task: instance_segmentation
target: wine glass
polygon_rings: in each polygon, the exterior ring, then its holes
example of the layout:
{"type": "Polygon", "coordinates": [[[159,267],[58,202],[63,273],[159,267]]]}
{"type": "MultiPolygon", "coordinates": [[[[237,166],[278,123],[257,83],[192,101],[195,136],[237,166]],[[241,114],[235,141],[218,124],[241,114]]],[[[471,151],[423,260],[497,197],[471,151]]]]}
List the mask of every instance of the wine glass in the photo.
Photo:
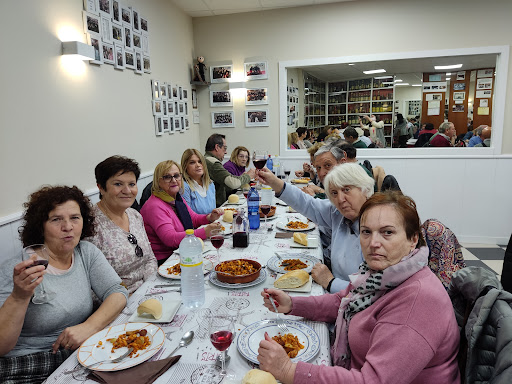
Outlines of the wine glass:
{"type": "MultiPolygon", "coordinates": [[[[256,173],[266,165],[268,154],[267,156],[267,151],[266,151],[257,150],[253,152],[253,163],[256,168],[256,173]]],[[[258,180],[258,185],[260,185],[260,183],[258,180]]]]}
{"type": "Polygon", "coordinates": [[[225,365],[226,355],[226,351],[231,344],[234,338],[234,325],[232,320],[224,317],[221,318],[214,315],[210,319],[210,326],[209,330],[210,336],[210,340],[213,346],[222,353],[221,360],[221,371],[220,376],[224,378],[227,374],[225,365]]]}
{"type": "MultiPolygon", "coordinates": [[[[34,255],[36,255],[36,259],[33,263],[33,266],[43,265],[46,269],[49,262],[49,252],[44,244],[35,244],[26,247],[23,249],[22,254],[23,260],[29,260],[34,255]]],[[[35,290],[31,301],[35,304],[44,304],[49,302],[54,297],[55,293],[47,292],[44,288],[44,282],[43,280],[35,290]]]]}
{"type": "Polygon", "coordinates": [[[250,188],[243,188],[242,191],[243,194],[246,200],[247,200],[248,196],[248,195],[250,188]]]}
{"type": "Polygon", "coordinates": [[[222,230],[223,229],[213,229],[210,234],[210,238],[212,245],[216,248],[217,252],[217,256],[216,263],[220,263],[220,248],[223,244],[224,242],[224,234],[222,230]]]}
{"type": "Polygon", "coordinates": [[[289,167],[282,167],[284,168],[285,180],[286,181],[290,181],[288,180],[291,172],[289,167]]]}
{"type": "Polygon", "coordinates": [[[265,226],[268,230],[267,220],[267,217],[271,210],[272,201],[273,199],[272,190],[269,188],[262,188],[261,197],[261,202],[260,209],[263,214],[265,218],[265,226]]]}

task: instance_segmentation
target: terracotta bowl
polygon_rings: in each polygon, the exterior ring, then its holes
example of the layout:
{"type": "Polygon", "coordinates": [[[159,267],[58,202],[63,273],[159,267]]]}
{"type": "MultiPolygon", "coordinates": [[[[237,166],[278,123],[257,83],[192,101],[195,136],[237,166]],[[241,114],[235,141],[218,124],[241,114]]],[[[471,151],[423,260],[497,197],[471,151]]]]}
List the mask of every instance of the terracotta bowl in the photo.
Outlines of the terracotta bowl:
{"type": "MultiPolygon", "coordinates": [[[[267,214],[267,218],[274,216],[276,212],[276,206],[271,206],[271,209],[268,215],[267,214]]],[[[260,218],[264,219],[265,215],[261,212],[261,209],[259,209],[259,212],[260,218]]]]}
{"type": "Polygon", "coordinates": [[[217,273],[217,279],[222,282],[230,284],[238,284],[251,282],[255,280],[259,277],[261,269],[261,264],[256,261],[245,259],[236,259],[238,260],[242,260],[247,262],[253,265],[257,268],[256,272],[250,274],[244,275],[234,275],[218,272],[219,267],[224,263],[226,263],[233,260],[231,260],[220,263],[214,268],[217,273]]]}

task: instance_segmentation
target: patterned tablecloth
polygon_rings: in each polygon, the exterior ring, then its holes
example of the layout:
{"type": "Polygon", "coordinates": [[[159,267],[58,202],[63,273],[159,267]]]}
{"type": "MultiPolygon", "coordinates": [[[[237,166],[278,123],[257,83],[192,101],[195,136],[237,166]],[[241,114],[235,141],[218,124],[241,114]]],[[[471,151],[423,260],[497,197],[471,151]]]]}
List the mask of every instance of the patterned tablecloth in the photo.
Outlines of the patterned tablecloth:
{"type": "MultiPolygon", "coordinates": [[[[178,350],[176,354],[182,354],[181,360],[155,381],[156,384],[203,383],[213,384],[221,382],[220,371],[214,364],[219,352],[211,345],[208,328],[211,316],[226,317],[234,321],[236,334],[232,344],[228,350],[228,354],[231,358],[228,365],[228,370],[236,375],[236,380],[232,381],[224,380],[223,383],[240,383],[242,378],[248,370],[256,366],[244,358],[237,350],[237,336],[248,325],[264,319],[275,319],[275,314],[265,309],[260,293],[263,289],[272,287],[278,275],[267,267],[267,279],[257,286],[241,289],[225,289],[212,284],[209,280],[209,275],[205,276],[206,303],[199,309],[191,310],[181,306],[171,322],[158,324],[166,334],[166,339],[163,347],[151,360],[165,359],[178,344],[182,335],[192,329],[196,334],[191,344],[178,350]]],[[[305,221],[304,217],[297,213],[288,213],[285,206],[277,206],[276,217],[266,223],[273,226],[273,231],[261,227],[249,234],[250,242],[248,248],[232,248],[232,236],[227,236],[221,250],[221,261],[239,258],[256,260],[264,266],[277,250],[283,253],[304,253],[322,259],[321,248],[311,249],[302,249],[290,248],[293,239],[275,239],[275,223],[299,219],[305,221]]],[[[147,281],[129,298],[128,305],[112,324],[125,323],[136,310],[139,304],[149,298],[155,298],[161,300],[180,299],[180,293],[167,288],[153,288],[158,284],[163,284],[176,281],[156,275],[147,281]]],[[[84,369],[72,374],[65,374],[66,371],[80,366],[75,352],[47,379],[46,383],[94,383],[86,379],[87,371],[84,369]]],[[[331,365],[328,328],[325,324],[312,321],[306,321],[298,317],[280,315],[285,319],[302,321],[314,329],[320,338],[320,352],[311,362],[315,364],[331,365]]],[[[289,293],[293,296],[300,295],[320,295],[325,292],[319,284],[313,283],[311,293],[289,293]]],[[[211,259],[216,255],[215,251],[210,251],[204,256],[211,259]]],[[[319,234],[316,228],[310,232],[319,234]]]]}

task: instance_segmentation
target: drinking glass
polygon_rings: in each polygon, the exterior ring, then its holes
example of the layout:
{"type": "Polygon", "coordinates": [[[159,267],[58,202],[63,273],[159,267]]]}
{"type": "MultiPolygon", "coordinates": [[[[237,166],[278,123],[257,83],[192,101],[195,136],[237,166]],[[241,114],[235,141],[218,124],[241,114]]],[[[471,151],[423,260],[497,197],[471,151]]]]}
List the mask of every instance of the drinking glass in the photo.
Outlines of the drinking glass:
{"type": "Polygon", "coordinates": [[[265,220],[265,226],[268,230],[267,220],[267,217],[271,210],[272,203],[273,197],[272,191],[273,190],[269,189],[262,188],[260,209],[263,214],[264,214],[265,220]]]}
{"type": "Polygon", "coordinates": [[[243,188],[242,191],[243,194],[246,200],[247,200],[248,196],[248,195],[250,188],[243,188]]]}
{"type": "Polygon", "coordinates": [[[212,245],[216,248],[217,252],[217,256],[216,263],[220,263],[220,247],[223,245],[224,241],[224,232],[220,229],[213,229],[210,234],[210,238],[212,245]]]}
{"type": "MultiPolygon", "coordinates": [[[[22,252],[22,256],[23,260],[28,260],[34,255],[36,255],[36,259],[33,264],[33,266],[42,265],[47,268],[49,260],[49,252],[44,244],[36,244],[25,247],[22,252]]],[[[35,304],[44,304],[49,302],[56,295],[51,292],[47,292],[44,287],[44,277],[43,280],[35,290],[31,301],[35,304]]]]}
{"type": "Polygon", "coordinates": [[[282,167],[284,168],[285,180],[286,181],[290,181],[288,180],[291,172],[289,167],[282,167]]]}
{"type": "Polygon", "coordinates": [[[210,340],[213,346],[222,353],[221,360],[221,370],[220,377],[226,377],[227,373],[225,365],[226,355],[226,351],[231,344],[234,338],[234,325],[231,319],[216,317],[214,314],[210,319],[210,326],[209,330],[210,336],[210,340]]]}
{"type": "MultiPolygon", "coordinates": [[[[267,151],[256,150],[253,154],[253,163],[256,168],[256,173],[266,165],[267,159],[268,158],[267,151]]],[[[259,181],[258,180],[257,184],[259,187],[261,185],[259,181]]]]}

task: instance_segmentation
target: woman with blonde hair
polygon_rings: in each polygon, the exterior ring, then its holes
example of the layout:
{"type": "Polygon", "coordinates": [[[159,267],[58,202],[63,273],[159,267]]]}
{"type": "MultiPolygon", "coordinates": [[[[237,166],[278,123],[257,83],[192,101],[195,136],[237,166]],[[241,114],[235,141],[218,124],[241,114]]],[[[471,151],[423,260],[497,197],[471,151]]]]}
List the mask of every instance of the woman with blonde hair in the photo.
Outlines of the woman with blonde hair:
{"type": "Polygon", "coordinates": [[[200,214],[209,214],[216,206],[216,199],[215,201],[216,192],[214,184],[210,178],[204,156],[197,149],[186,149],[183,154],[181,160],[181,166],[183,170],[183,187],[184,191],[182,197],[194,212],[200,214]]]}
{"type": "Polygon", "coordinates": [[[299,149],[298,144],[298,140],[299,138],[297,133],[295,132],[293,132],[288,134],[288,148],[291,149],[299,149]]]}
{"type": "Polygon", "coordinates": [[[221,228],[220,223],[215,222],[222,214],[222,209],[214,209],[208,214],[196,214],[182,198],[180,193],[183,193],[182,182],[182,171],[180,165],[170,159],[158,164],[154,172],[151,196],[141,209],[146,231],[154,253],[160,266],[178,247],[181,241],[185,236],[185,229],[195,229],[194,235],[204,240],[209,237],[212,230],[221,228]],[[197,228],[205,224],[205,227],[197,228]]]}
{"type": "Polygon", "coordinates": [[[236,176],[240,176],[246,172],[246,167],[248,166],[250,158],[249,151],[246,147],[242,146],[238,146],[231,152],[230,160],[223,164],[224,167],[227,171],[236,176]]]}

